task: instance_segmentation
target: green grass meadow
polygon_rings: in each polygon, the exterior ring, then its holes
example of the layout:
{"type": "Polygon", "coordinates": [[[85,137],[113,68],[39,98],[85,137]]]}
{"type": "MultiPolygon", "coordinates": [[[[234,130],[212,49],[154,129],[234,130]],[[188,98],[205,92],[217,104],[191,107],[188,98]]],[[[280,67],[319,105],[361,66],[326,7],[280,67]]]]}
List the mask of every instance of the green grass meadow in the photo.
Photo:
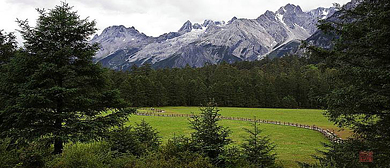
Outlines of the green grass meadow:
{"type": "MultiPolygon", "coordinates": [[[[276,152],[278,157],[277,161],[284,167],[298,167],[297,162],[316,162],[311,156],[320,154],[316,151],[325,149],[321,144],[328,141],[321,133],[311,130],[296,127],[267,124],[260,124],[260,127],[263,131],[263,135],[267,135],[276,146],[276,152]]],[[[281,109],[244,108],[236,108],[220,107],[220,114],[225,116],[253,118],[286,122],[292,122],[297,123],[337,129],[337,127],[332,125],[322,114],[322,110],[281,109]]],[[[157,129],[164,143],[172,137],[182,135],[189,136],[192,131],[189,124],[188,118],[182,117],[163,117],[141,116],[132,115],[127,125],[132,125],[137,122],[141,122],[143,119],[157,129]]],[[[244,127],[250,129],[250,123],[246,121],[221,120],[220,123],[223,126],[229,127],[232,132],[230,137],[234,141],[234,145],[238,145],[242,143],[244,138],[248,134],[244,131],[244,127]]],[[[200,112],[198,107],[164,107],[159,109],[165,110],[165,113],[172,114],[189,114],[193,112],[197,114],[200,112]]]]}
{"type": "MultiPolygon", "coordinates": [[[[326,111],[315,109],[286,109],[264,108],[246,108],[224,107],[220,107],[220,114],[223,116],[235,117],[252,118],[256,117],[257,119],[278,121],[296,123],[308,125],[315,125],[325,129],[334,130],[339,137],[346,138],[352,134],[349,130],[342,130],[336,126],[326,118],[327,117],[322,114],[326,111]]],[[[199,107],[163,107],[158,109],[165,110],[167,114],[189,114],[193,113],[198,114],[200,113],[199,107]]]]}

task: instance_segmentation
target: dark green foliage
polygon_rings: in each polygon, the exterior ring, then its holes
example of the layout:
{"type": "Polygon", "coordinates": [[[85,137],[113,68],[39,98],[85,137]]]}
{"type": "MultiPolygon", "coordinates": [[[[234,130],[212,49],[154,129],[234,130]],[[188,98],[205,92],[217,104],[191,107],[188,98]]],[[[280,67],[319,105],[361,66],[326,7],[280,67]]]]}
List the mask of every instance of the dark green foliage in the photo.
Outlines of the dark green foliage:
{"type": "Polygon", "coordinates": [[[178,136],[180,137],[174,137],[173,139],[169,139],[166,145],[162,146],[158,153],[154,156],[159,156],[161,162],[174,163],[180,167],[214,167],[210,160],[210,158],[202,156],[201,154],[192,150],[193,148],[189,138],[187,138],[183,136],[178,136]]]}
{"type": "Polygon", "coordinates": [[[149,125],[150,124],[144,121],[143,119],[141,123],[136,123],[136,125],[134,128],[134,134],[138,140],[141,144],[143,149],[145,149],[149,151],[157,150],[159,146],[161,143],[161,137],[158,136],[158,132],[149,125]]]}
{"type": "MultiPolygon", "coordinates": [[[[330,23],[325,23],[321,28],[327,32],[333,32],[341,37],[335,43],[335,48],[329,51],[315,52],[317,55],[323,58],[326,65],[339,70],[338,77],[340,80],[337,84],[335,89],[327,96],[328,110],[328,116],[335,122],[341,126],[354,126],[356,131],[365,134],[371,132],[370,128],[380,129],[384,127],[376,127],[375,125],[380,124],[389,118],[390,110],[390,98],[389,94],[390,90],[389,84],[390,80],[390,69],[388,68],[390,64],[389,54],[390,50],[389,37],[390,24],[388,19],[390,8],[389,3],[384,1],[376,1],[366,0],[353,10],[343,10],[343,16],[340,22],[333,23],[338,26],[329,26],[330,23]],[[369,121],[373,118],[380,119],[375,122],[369,121]],[[361,118],[363,113],[364,118],[361,118]]],[[[385,136],[390,137],[387,133],[385,136]]],[[[382,129],[381,131],[388,132],[382,129]]]]}
{"type": "Polygon", "coordinates": [[[198,168],[210,168],[215,167],[212,163],[211,165],[210,159],[199,154],[195,153],[186,152],[182,157],[182,159],[181,159],[174,157],[167,156],[160,152],[156,152],[140,158],[139,159],[135,159],[124,167],[130,167],[151,168],[172,167],[198,168]]]}
{"type": "Polygon", "coordinates": [[[62,154],[57,156],[46,164],[47,167],[60,168],[74,168],[78,167],[91,168],[99,167],[106,168],[104,167],[121,168],[129,168],[133,167],[144,168],[176,167],[200,168],[215,167],[210,162],[208,158],[204,157],[200,154],[187,151],[180,151],[177,153],[171,153],[166,151],[171,151],[173,146],[167,145],[168,146],[163,146],[161,150],[148,153],[141,156],[135,156],[130,154],[116,155],[118,154],[110,149],[111,145],[109,143],[101,142],[96,142],[92,143],[79,143],[66,146],[62,154]]]}
{"type": "Polygon", "coordinates": [[[231,139],[228,137],[231,131],[227,128],[218,125],[219,118],[220,114],[218,114],[219,110],[214,103],[208,103],[207,107],[202,107],[200,116],[194,116],[190,121],[190,126],[194,131],[191,135],[191,145],[194,150],[204,154],[208,157],[211,158],[214,163],[218,164],[218,156],[223,152],[223,148],[227,145],[231,143],[231,139]]]}
{"type": "Polygon", "coordinates": [[[9,99],[9,95],[11,91],[11,87],[7,85],[7,81],[11,78],[6,74],[7,70],[7,65],[10,61],[12,57],[13,57],[17,54],[15,36],[11,33],[8,34],[3,32],[4,31],[0,30],[0,109],[4,109],[6,107],[6,103],[9,99]]]}
{"type": "Polygon", "coordinates": [[[0,163],[1,167],[6,168],[11,168],[18,164],[19,162],[17,148],[16,150],[13,146],[12,140],[10,138],[6,138],[4,139],[0,139],[0,163]]]}
{"type": "Polygon", "coordinates": [[[0,167],[9,168],[19,167],[22,168],[37,168],[44,167],[45,163],[52,158],[51,157],[52,147],[50,147],[50,143],[48,143],[45,139],[41,139],[37,141],[29,143],[23,143],[23,141],[15,141],[9,137],[4,139],[0,139],[0,167]]]}
{"type": "Polygon", "coordinates": [[[300,58],[297,56],[288,56],[272,60],[265,60],[250,62],[241,62],[233,64],[207,65],[201,68],[192,68],[188,66],[181,69],[176,68],[170,69],[154,69],[139,67],[133,67],[131,72],[115,72],[111,77],[113,81],[122,82],[119,84],[122,98],[136,107],[159,106],[197,106],[207,103],[205,100],[214,99],[219,106],[240,107],[280,107],[284,108],[288,107],[301,108],[319,108],[325,105],[321,98],[330,92],[334,81],[330,80],[336,71],[324,68],[320,68],[316,65],[310,64],[306,58],[300,58]],[[289,98],[287,104],[283,99],[285,98],[289,98]],[[125,75],[126,79],[122,80],[125,75]]]}
{"type": "Polygon", "coordinates": [[[390,124],[390,60],[390,23],[388,18],[390,17],[390,5],[389,1],[365,0],[358,4],[356,8],[341,10],[341,19],[322,23],[319,28],[327,33],[336,35],[338,38],[334,43],[334,48],[330,50],[314,47],[309,47],[312,53],[311,57],[321,61],[321,65],[336,69],[337,73],[335,85],[335,89],[326,96],[327,110],[327,114],[330,120],[341,127],[347,127],[352,128],[355,133],[355,138],[342,144],[336,144],[331,147],[331,151],[326,153],[326,156],[320,160],[324,163],[329,162],[326,166],[342,167],[390,167],[390,124]],[[374,151],[374,162],[370,164],[365,164],[357,163],[357,155],[359,151],[374,151]],[[337,152],[336,156],[332,151],[337,152]]]}
{"type": "Polygon", "coordinates": [[[54,159],[50,161],[46,164],[47,167],[58,168],[110,168],[110,163],[114,160],[113,156],[113,152],[110,151],[110,147],[107,143],[101,142],[95,142],[93,143],[84,143],[68,144],[65,148],[63,153],[59,155],[56,155],[54,159]]]}
{"type": "Polygon", "coordinates": [[[274,154],[274,151],[275,145],[272,144],[267,136],[262,136],[261,134],[262,130],[260,130],[257,122],[253,122],[255,123],[252,123],[253,127],[253,130],[245,129],[248,134],[249,132],[249,137],[246,138],[244,143],[240,146],[243,148],[243,156],[248,162],[257,167],[276,167],[275,164],[275,160],[276,154],[274,154]]]}
{"type": "Polygon", "coordinates": [[[179,159],[184,159],[183,156],[188,155],[185,153],[194,153],[192,152],[191,151],[191,147],[190,138],[189,138],[182,136],[176,137],[176,136],[173,138],[168,140],[167,144],[163,146],[162,145],[162,150],[161,150],[166,156],[175,157],[179,159]]]}
{"type": "Polygon", "coordinates": [[[282,106],[282,107],[287,108],[297,108],[298,106],[297,102],[296,102],[295,98],[289,95],[287,96],[285,96],[282,100],[281,102],[282,106]]]}
{"type": "Polygon", "coordinates": [[[88,38],[96,32],[95,21],[90,22],[86,19],[81,19],[68,4],[64,3],[50,10],[38,10],[39,16],[36,28],[30,27],[27,21],[19,21],[22,36],[25,40],[24,46],[25,50],[20,52],[11,58],[9,63],[5,65],[5,69],[2,73],[1,88],[1,100],[5,100],[0,110],[0,127],[1,137],[9,136],[14,139],[23,138],[31,142],[42,137],[49,139],[54,145],[54,153],[61,153],[64,143],[69,141],[88,140],[97,138],[112,126],[120,125],[126,120],[129,113],[135,111],[131,109],[123,109],[126,105],[120,97],[118,91],[110,89],[107,72],[98,65],[92,63],[92,58],[98,48],[88,43],[88,38]],[[106,115],[101,114],[111,108],[118,108],[112,114],[106,115]]]}
{"type": "Polygon", "coordinates": [[[245,159],[243,153],[242,149],[236,146],[229,146],[225,147],[222,154],[220,154],[218,160],[221,160],[223,163],[219,165],[223,165],[222,167],[232,168],[243,167],[255,167],[255,165],[253,165],[245,159]]]}
{"type": "Polygon", "coordinates": [[[349,140],[344,143],[338,143],[324,144],[326,148],[327,146],[328,151],[322,151],[320,152],[324,155],[322,157],[316,156],[316,159],[320,162],[317,164],[312,165],[306,164],[302,164],[301,162],[301,167],[316,167],[331,168],[335,167],[339,168],[350,167],[358,168],[373,167],[378,167],[374,165],[376,164],[367,163],[363,163],[359,162],[359,152],[362,151],[366,151],[371,149],[368,146],[362,142],[358,140],[349,140]]]}
{"type": "Polygon", "coordinates": [[[140,156],[144,151],[141,147],[141,143],[137,137],[135,136],[134,131],[132,127],[121,127],[110,131],[107,136],[106,139],[110,146],[111,146],[111,150],[118,152],[119,155],[129,153],[136,156],[140,156]]]}
{"type": "Polygon", "coordinates": [[[45,139],[41,139],[41,140],[36,141],[26,144],[22,146],[18,149],[19,158],[19,162],[18,165],[22,166],[20,167],[33,168],[39,168],[44,167],[44,166],[47,161],[51,159],[52,147],[50,147],[50,143],[45,139]]]}
{"type": "Polygon", "coordinates": [[[157,151],[161,143],[160,138],[157,131],[154,129],[147,123],[143,120],[140,124],[136,123],[136,127],[120,127],[109,132],[106,139],[111,147],[111,150],[118,152],[118,155],[129,154],[137,156],[143,155],[149,152],[157,151]]]}
{"type": "Polygon", "coordinates": [[[134,68],[129,72],[117,72],[110,76],[115,81],[122,82],[119,84],[122,98],[136,107],[159,106],[197,106],[207,103],[205,100],[214,99],[219,106],[240,107],[286,107],[283,98],[294,98],[289,103],[288,107],[291,107],[291,103],[294,108],[319,108],[325,105],[321,98],[332,89],[332,81],[327,79],[333,76],[335,72],[326,68],[320,69],[315,65],[309,64],[305,58],[300,58],[297,56],[287,56],[279,59],[250,62],[241,62],[233,64],[210,65],[200,68],[196,68],[186,67],[182,69],[175,68],[171,69],[159,69],[155,70],[148,68],[134,68]],[[116,78],[121,79],[125,76],[127,76],[126,80],[116,80],[116,78]]]}
{"type": "Polygon", "coordinates": [[[3,30],[0,30],[0,65],[7,64],[14,55],[16,51],[16,45],[15,36],[11,33],[4,33],[3,30]]]}

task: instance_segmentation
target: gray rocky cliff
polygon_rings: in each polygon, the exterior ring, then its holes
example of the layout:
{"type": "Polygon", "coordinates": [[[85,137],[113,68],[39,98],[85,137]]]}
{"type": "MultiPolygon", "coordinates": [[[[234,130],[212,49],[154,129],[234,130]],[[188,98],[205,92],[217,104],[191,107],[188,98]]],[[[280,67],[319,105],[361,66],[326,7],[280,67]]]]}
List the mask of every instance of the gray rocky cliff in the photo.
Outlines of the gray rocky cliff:
{"type": "Polygon", "coordinates": [[[150,37],[140,32],[133,27],[127,28],[123,26],[114,26],[106,28],[101,34],[93,38],[92,43],[100,43],[101,48],[97,53],[94,60],[101,63],[105,66],[115,69],[125,69],[134,65],[141,65],[145,63],[150,63],[154,67],[158,68],[167,67],[185,67],[187,64],[193,67],[200,67],[207,63],[215,64],[225,61],[231,63],[246,60],[251,61],[261,59],[275,50],[286,44],[294,44],[298,41],[307,39],[317,31],[317,26],[318,20],[327,18],[335,12],[335,8],[318,8],[312,11],[304,12],[299,6],[288,4],[275,12],[267,11],[256,19],[247,19],[234,17],[228,22],[221,21],[205,20],[202,24],[186,21],[178,31],[164,34],[158,37],[150,37]]]}

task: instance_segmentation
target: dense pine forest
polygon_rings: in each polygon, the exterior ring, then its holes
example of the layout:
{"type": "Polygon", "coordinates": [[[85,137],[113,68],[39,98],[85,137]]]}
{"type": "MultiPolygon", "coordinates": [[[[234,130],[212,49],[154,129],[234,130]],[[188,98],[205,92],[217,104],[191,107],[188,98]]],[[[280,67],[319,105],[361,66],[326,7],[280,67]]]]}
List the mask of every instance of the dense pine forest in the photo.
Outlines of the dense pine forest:
{"type": "Polygon", "coordinates": [[[198,106],[206,103],[205,101],[213,99],[220,106],[243,107],[268,107],[291,108],[320,108],[324,106],[323,96],[330,92],[335,82],[336,70],[322,67],[321,64],[316,64],[304,57],[292,56],[288,56],[271,60],[267,59],[251,62],[238,62],[234,64],[223,63],[219,65],[207,65],[201,68],[193,68],[188,66],[184,68],[164,69],[153,69],[147,64],[140,67],[133,66],[130,71],[110,71],[109,75],[114,88],[119,88],[122,98],[135,107],[168,106],[198,106]]]}

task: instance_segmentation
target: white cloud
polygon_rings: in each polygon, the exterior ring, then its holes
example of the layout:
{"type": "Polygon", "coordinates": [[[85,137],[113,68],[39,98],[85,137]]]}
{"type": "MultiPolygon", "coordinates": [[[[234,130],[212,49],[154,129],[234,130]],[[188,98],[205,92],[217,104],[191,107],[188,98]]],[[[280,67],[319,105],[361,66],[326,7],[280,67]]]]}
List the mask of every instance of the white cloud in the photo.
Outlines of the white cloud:
{"type": "MultiPolygon", "coordinates": [[[[350,0],[334,0],[330,2],[321,0],[274,0],[271,2],[268,0],[183,0],[91,0],[66,0],[66,2],[73,6],[83,18],[88,17],[97,21],[97,26],[101,31],[105,28],[112,25],[124,25],[128,27],[133,26],[148,35],[157,36],[169,31],[177,31],[185,21],[189,20],[193,22],[203,22],[204,19],[223,20],[228,21],[234,16],[241,18],[256,18],[262,14],[267,10],[275,11],[279,8],[289,3],[301,6],[302,9],[306,11],[319,7],[330,7],[334,1],[343,5],[350,0]]],[[[38,15],[34,8],[42,8],[51,9],[60,4],[61,0],[0,0],[0,28],[8,32],[15,31],[18,27],[16,22],[16,18],[30,20],[31,25],[35,25],[35,21],[38,15]]]]}

